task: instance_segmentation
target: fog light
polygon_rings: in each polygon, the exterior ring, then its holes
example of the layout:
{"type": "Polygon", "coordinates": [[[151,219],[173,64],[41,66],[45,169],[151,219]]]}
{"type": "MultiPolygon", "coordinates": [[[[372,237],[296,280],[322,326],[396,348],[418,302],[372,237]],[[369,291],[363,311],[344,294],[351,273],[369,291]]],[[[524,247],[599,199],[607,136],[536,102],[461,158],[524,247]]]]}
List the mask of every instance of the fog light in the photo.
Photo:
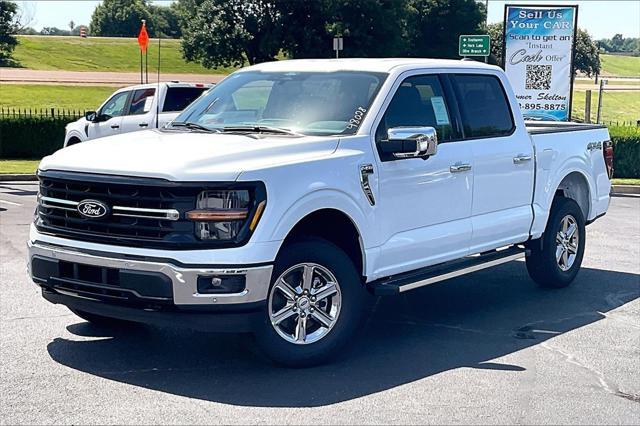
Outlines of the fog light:
{"type": "Polygon", "coordinates": [[[197,285],[197,290],[199,294],[214,294],[237,293],[244,291],[246,287],[244,275],[231,275],[209,276],[202,276],[198,276],[197,285]]]}

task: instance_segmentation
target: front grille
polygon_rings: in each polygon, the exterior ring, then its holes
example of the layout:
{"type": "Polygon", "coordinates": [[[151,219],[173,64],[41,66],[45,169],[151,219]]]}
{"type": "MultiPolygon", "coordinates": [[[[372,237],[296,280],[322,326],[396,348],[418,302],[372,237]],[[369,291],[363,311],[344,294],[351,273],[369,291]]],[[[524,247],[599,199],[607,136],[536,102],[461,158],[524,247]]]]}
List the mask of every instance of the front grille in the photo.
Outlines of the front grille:
{"type": "Polygon", "coordinates": [[[131,246],[158,247],[166,248],[175,247],[185,248],[202,243],[194,237],[194,223],[184,218],[184,212],[195,208],[196,197],[204,188],[200,185],[183,185],[158,179],[112,177],[79,173],[53,172],[41,172],[37,228],[42,232],[75,239],[131,246]],[[77,206],[82,200],[97,200],[109,207],[109,212],[102,218],[87,218],[79,213],[77,206]]]}

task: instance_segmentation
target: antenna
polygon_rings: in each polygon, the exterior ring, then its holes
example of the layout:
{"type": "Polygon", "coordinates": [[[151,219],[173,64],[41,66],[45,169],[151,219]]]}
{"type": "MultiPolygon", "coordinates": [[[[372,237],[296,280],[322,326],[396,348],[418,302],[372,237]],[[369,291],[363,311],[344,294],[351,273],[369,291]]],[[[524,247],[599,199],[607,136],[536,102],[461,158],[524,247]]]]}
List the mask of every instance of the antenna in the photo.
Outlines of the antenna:
{"type": "MultiPolygon", "coordinates": [[[[158,29],[158,53],[157,76],[157,91],[156,114],[156,129],[160,128],[159,127],[160,100],[160,77],[161,43],[161,33],[158,29]]],[[[166,94],[165,97],[166,100],[166,94]]]]}

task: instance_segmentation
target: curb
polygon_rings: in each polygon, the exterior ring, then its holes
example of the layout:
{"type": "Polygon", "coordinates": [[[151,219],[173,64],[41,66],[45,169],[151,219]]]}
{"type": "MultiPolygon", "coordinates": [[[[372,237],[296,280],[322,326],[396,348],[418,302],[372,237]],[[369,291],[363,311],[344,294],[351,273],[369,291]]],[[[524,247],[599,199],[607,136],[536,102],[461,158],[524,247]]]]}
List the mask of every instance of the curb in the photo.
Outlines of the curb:
{"type": "Polygon", "coordinates": [[[615,194],[640,194],[640,185],[612,185],[612,187],[611,192],[615,194]]]}
{"type": "Polygon", "coordinates": [[[0,174],[0,181],[36,181],[38,180],[35,174],[0,174]]]}

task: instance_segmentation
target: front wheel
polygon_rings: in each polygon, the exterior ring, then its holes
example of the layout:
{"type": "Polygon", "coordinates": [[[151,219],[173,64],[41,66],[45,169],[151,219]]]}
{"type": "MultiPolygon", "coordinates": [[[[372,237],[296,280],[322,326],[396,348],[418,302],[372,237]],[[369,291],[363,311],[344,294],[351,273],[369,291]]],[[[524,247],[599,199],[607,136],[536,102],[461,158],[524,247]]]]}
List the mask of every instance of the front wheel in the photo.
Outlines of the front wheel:
{"type": "Polygon", "coordinates": [[[552,288],[560,288],[568,286],[574,279],[580,268],[584,253],[586,239],[585,226],[585,219],[579,206],[574,200],[566,198],[559,198],[554,202],[547,225],[542,242],[534,241],[531,245],[531,253],[526,260],[527,269],[531,278],[541,286],[552,288]]]}
{"type": "Polygon", "coordinates": [[[341,355],[345,346],[352,338],[360,325],[372,297],[363,286],[360,276],[349,256],[342,250],[330,242],[317,238],[312,238],[292,243],[283,248],[276,261],[267,303],[264,312],[264,319],[256,335],[256,339],[265,353],[276,362],[287,366],[298,367],[317,365],[341,355]]]}

